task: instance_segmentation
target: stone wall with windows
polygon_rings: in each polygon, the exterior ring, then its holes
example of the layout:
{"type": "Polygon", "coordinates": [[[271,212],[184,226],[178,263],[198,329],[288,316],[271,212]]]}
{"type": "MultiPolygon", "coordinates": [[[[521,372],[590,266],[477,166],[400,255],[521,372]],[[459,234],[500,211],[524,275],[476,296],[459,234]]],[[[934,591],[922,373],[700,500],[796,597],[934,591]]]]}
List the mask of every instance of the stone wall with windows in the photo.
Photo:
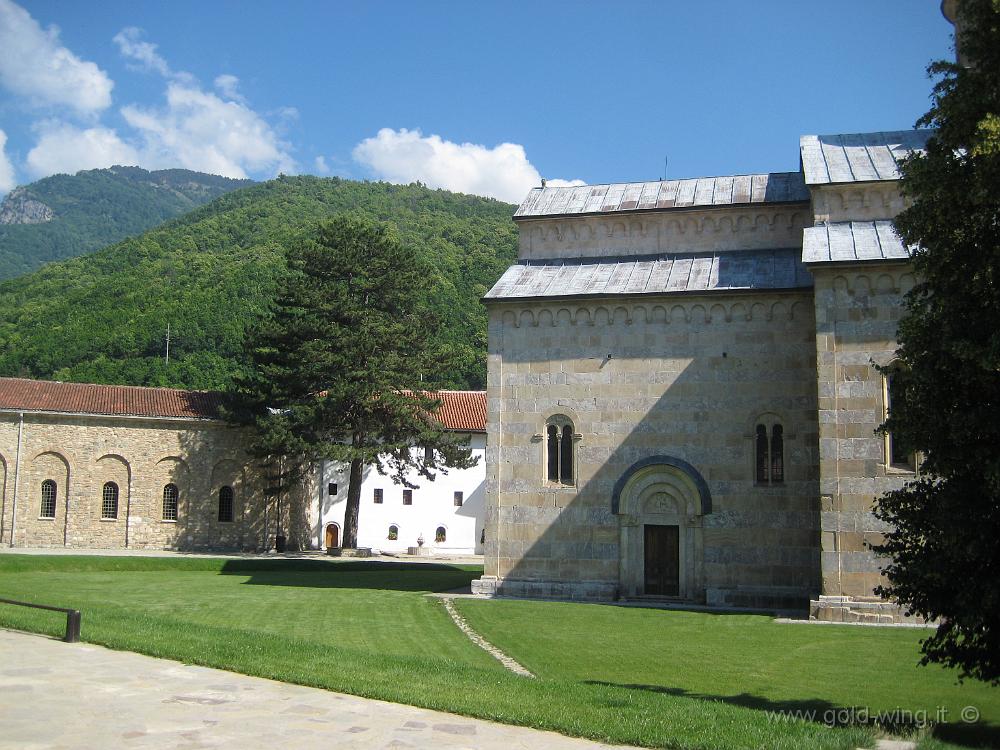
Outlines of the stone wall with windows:
{"type": "Polygon", "coordinates": [[[900,486],[914,475],[912,458],[893,461],[891,437],[875,432],[887,415],[887,379],[875,366],[891,365],[896,355],[896,330],[903,311],[902,296],[916,283],[907,263],[870,263],[856,266],[822,266],[814,267],[819,430],[823,597],[813,602],[813,613],[823,619],[866,619],[852,615],[862,611],[874,618],[900,619],[898,609],[881,603],[872,591],[881,581],[881,564],[869,547],[881,542],[886,528],[871,512],[876,497],[900,486]],[[820,610],[832,608],[843,612],[833,613],[820,610]]]}
{"type": "Polygon", "coordinates": [[[504,303],[491,303],[489,324],[486,572],[476,589],[518,595],[606,598],[642,594],[635,567],[643,564],[632,540],[645,523],[680,526],[680,597],[687,600],[743,606],[803,607],[820,579],[815,324],[811,289],[794,292],[720,293],[705,296],[504,303]],[[756,426],[763,425],[770,439],[780,424],[782,455],[779,476],[769,455],[767,472],[757,481],[756,426]],[[568,425],[573,436],[571,477],[566,476],[565,457],[550,462],[549,445],[565,443],[568,425]],[[699,498],[699,476],[711,497],[708,513],[699,498]],[[655,466],[660,457],[675,459],[682,472],[668,462],[658,478],[655,466]],[[632,469],[650,459],[655,465],[633,476],[632,469]]]}
{"type": "Polygon", "coordinates": [[[88,548],[183,549],[261,549],[274,542],[274,511],[265,505],[261,485],[243,448],[244,433],[218,421],[25,413],[18,450],[19,417],[17,412],[0,412],[0,544],[19,546],[88,548]],[[220,520],[219,495],[231,492],[232,520],[220,520]],[[50,499],[53,482],[55,493],[54,510],[50,499]]]}

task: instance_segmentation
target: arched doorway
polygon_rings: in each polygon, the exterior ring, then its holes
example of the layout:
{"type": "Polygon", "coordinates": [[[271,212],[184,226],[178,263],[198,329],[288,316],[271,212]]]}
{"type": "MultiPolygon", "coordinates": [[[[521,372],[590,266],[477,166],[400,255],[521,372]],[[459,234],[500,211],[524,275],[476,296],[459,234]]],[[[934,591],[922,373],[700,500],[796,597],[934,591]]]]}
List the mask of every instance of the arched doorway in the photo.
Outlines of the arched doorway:
{"type": "Polygon", "coordinates": [[[615,487],[612,498],[612,511],[620,517],[620,558],[619,589],[622,596],[654,596],[703,601],[705,596],[703,568],[703,517],[711,512],[711,499],[706,482],[692,465],[665,455],[640,461],[625,472],[615,487]]]}
{"type": "Polygon", "coordinates": [[[339,547],[340,538],[339,536],[340,530],[338,525],[331,523],[326,526],[325,537],[325,545],[327,549],[339,547]]]}

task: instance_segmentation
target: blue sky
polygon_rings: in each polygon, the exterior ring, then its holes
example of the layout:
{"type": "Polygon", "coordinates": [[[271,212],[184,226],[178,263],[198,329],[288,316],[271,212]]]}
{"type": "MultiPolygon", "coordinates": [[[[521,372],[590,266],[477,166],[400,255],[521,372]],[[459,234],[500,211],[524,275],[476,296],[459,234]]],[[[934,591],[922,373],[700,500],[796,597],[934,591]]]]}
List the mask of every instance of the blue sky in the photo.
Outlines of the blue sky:
{"type": "Polygon", "coordinates": [[[262,180],[283,171],[428,184],[516,201],[541,177],[590,183],[657,179],[669,157],[668,177],[684,177],[796,169],[800,134],[906,129],[928,108],[931,83],[923,71],[930,60],[950,56],[951,30],[935,0],[843,0],[836,4],[791,0],[626,3],[588,2],[311,2],[307,0],[220,2],[0,0],[0,192],[52,173],[132,162],[151,169],[175,166],[262,180]]]}

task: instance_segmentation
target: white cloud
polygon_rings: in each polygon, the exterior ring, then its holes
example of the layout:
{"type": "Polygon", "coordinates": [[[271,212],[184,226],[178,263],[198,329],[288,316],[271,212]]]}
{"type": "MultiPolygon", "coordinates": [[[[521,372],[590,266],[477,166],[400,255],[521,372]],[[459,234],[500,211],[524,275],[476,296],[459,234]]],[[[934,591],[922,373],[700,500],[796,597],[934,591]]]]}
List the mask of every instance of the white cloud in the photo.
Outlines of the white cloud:
{"type": "Polygon", "coordinates": [[[330,168],[324,156],[320,155],[314,158],[314,168],[317,173],[323,175],[329,174],[330,168]]]}
{"type": "Polygon", "coordinates": [[[216,77],[214,81],[215,88],[227,99],[243,103],[245,103],[244,97],[238,92],[239,78],[230,74],[223,74],[216,77]]]}
{"type": "Polygon", "coordinates": [[[134,27],[126,27],[113,37],[113,41],[118,45],[121,54],[133,62],[134,67],[140,70],[154,71],[164,76],[171,76],[171,71],[164,58],[157,53],[157,45],[141,39],[143,33],[141,29],[134,27]]]}
{"type": "Polygon", "coordinates": [[[140,157],[136,149],[123,141],[114,130],[103,127],[95,127],[83,129],[65,123],[47,122],[39,127],[41,134],[35,146],[29,151],[26,161],[27,170],[33,177],[38,178],[58,173],[73,174],[80,170],[107,167],[113,165],[139,165],[140,157]]]}
{"type": "MultiPolygon", "coordinates": [[[[477,144],[446,141],[436,135],[425,136],[418,130],[382,128],[375,137],[363,140],[352,150],[355,160],[366,166],[380,178],[396,183],[422,182],[432,187],[492,197],[514,203],[522,201],[530,189],[540,184],[541,175],[528,160],[522,145],[504,142],[492,148],[477,144]]],[[[583,181],[548,180],[549,185],[583,185],[583,181]]]]}
{"type": "Polygon", "coordinates": [[[111,103],[112,80],[95,63],[82,60],[59,43],[59,29],[53,25],[44,30],[23,8],[9,0],[0,0],[0,84],[13,93],[26,98],[31,103],[37,105],[62,105],[71,107],[81,114],[91,114],[107,108],[111,103]]]}
{"type": "Polygon", "coordinates": [[[0,129],[0,195],[10,191],[16,186],[17,182],[13,165],[5,153],[5,149],[7,138],[6,133],[0,129]]]}
{"type": "Polygon", "coordinates": [[[293,172],[296,168],[287,146],[263,118],[243,103],[223,99],[192,84],[175,80],[167,84],[166,108],[146,109],[133,105],[122,108],[122,115],[142,140],[143,163],[153,167],[177,166],[232,177],[246,177],[248,172],[261,173],[293,172]]]}

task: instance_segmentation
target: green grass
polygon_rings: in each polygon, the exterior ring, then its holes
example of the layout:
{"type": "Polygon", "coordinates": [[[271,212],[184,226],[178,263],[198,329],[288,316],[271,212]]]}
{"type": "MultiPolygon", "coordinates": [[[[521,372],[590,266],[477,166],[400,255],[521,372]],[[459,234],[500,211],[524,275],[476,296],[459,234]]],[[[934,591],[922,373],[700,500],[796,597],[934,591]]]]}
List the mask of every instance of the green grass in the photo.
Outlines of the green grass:
{"type": "MultiPolygon", "coordinates": [[[[931,700],[957,705],[968,697],[994,723],[998,715],[996,694],[977,686],[954,687],[946,673],[915,668],[917,632],[777,625],[764,618],[639,610],[576,604],[458,600],[457,605],[477,629],[539,675],[537,680],[515,677],[466,639],[449,619],[440,602],[423,594],[463,586],[482,572],[474,566],[388,564],[367,562],[223,560],[209,558],[49,557],[0,554],[0,596],[82,609],[83,639],[92,643],[344,692],[614,742],[673,748],[851,748],[871,745],[877,733],[869,727],[828,728],[820,721],[774,721],[767,710],[814,705],[848,706],[873,704],[915,706],[931,700]],[[877,671],[862,660],[874,657],[877,671]]],[[[55,614],[0,604],[0,625],[61,636],[64,620],[55,614]]],[[[933,740],[934,750],[948,746],[933,740]]]]}
{"type": "MultiPolygon", "coordinates": [[[[935,666],[916,666],[923,630],[778,623],[764,616],[701,613],[548,602],[460,600],[457,607],[477,631],[544,679],[623,687],[641,692],[751,708],[761,712],[810,712],[818,723],[872,724],[878,713],[895,733],[912,734],[922,719],[936,720],[941,706],[950,725],[939,727],[936,734],[964,746],[994,747],[1000,740],[1000,691],[978,682],[956,685],[955,673],[935,666]],[[978,727],[961,724],[960,711],[971,704],[981,712],[978,727]]],[[[927,736],[925,747],[949,747],[927,736]]]]}

